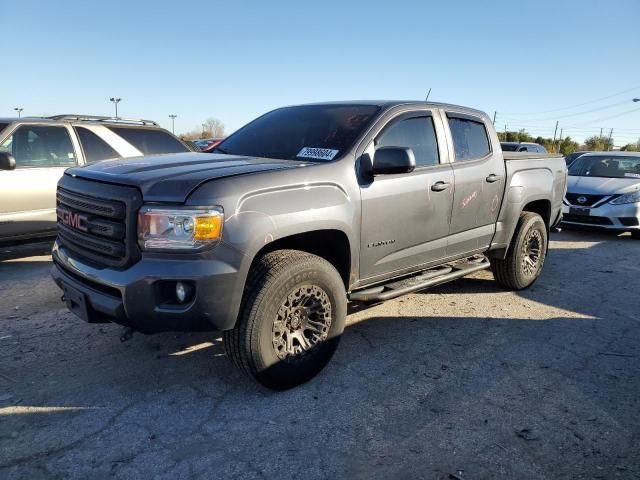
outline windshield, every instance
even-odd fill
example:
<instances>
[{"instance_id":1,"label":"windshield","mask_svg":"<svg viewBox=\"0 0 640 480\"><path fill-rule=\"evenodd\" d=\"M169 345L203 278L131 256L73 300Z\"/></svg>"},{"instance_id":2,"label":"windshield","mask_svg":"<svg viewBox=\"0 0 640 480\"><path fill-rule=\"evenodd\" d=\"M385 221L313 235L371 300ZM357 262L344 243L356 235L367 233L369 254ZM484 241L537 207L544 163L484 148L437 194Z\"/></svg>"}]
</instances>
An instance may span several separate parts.
<instances>
[{"instance_id":1,"label":"windshield","mask_svg":"<svg viewBox=\"0 0 640 480\"><path fill-rule=\"evenodd\" d=\"M265 114L242 128L222 142L213 152L289 160L330 161L343 155L351 146L378 113L380 107L367 105L311 105L281 108Z\"/></svg>"},{"instance_id":2,"label":"windshield","mask_svg":"<svg viewBox=\"0 0 640 480\"><path fill-rule=\"evenodd\" d=\"M570 166L568 174L572 176L599 177L610 178L640 178L640 157L610 156L602 155L596 156L583 156L579 158Z\"/></svg>"},{"instance_id":3,"label":"windshield","mask_svg":"<svg viewBox=\"0 0 640 480\"><path fill-rule=\"evenodd\" d=\"M501 144L501 147L503 151L516 151L519 145L509 144L503 144L505 143Z\"/></svg>"},{"instance_id":4,"label":"windshield","mask_svg":"<svg viewBox=\"0 0 640 480\"><path fill-rule=\"evenodd\" d=\"M566 155L565 160L567 166L571 165L573 162L575 160L582 155L584 155L585 152L576 152Z\"/></svg>"}]
</instances>

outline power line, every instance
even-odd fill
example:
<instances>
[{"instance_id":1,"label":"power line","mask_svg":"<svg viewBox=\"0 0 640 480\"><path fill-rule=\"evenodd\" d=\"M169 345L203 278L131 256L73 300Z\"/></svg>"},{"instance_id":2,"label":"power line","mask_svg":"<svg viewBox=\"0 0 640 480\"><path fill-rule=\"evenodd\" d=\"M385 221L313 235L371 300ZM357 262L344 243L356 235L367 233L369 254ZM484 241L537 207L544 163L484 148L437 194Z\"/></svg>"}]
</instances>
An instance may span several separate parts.
<instances>
[{"instance_id":1,"label":"power line","mask_svg":"<svg viewBox=\"0 0 640 480\"><path fill-rule=\"evenodd\" d=\"M618 114L607 117L602 118L595 120L594 119L591 123L599 122L604 120L608 120L613 118L617 118L624 115L635 112L640 112L640 108L634 108L636 109L628 110L626 111Z\"/></svg>"},{"instance_id":2,"label":"power line","mask_svg":"<svg viewBox=\"0 0 640 480\"><path fill-rule=\"evenodd\" d=\"M590 113L604 110L625 104L629 103L628 99L623 101L591 109L573 113L564 115L550 117L529 119L519 119L512 117L516 120L531 121L541 121L554 120L576 116L578 116Z\"/></svg>"},{"instance_id":3,"label":"power line","mask_svg":"<svg viewBox=\"0 0 640 480\"><path fill-rule=\"evenodd\" d=\"M623 91L603 97L585 102L555 109L550 110L533 112L527 113L516 113L516 115L535 115L548 113L552 113L560 111L568 110L582 106L594 103L621 95L635 90L640 89L640 85Z\"/></svg>"}]
</instances>

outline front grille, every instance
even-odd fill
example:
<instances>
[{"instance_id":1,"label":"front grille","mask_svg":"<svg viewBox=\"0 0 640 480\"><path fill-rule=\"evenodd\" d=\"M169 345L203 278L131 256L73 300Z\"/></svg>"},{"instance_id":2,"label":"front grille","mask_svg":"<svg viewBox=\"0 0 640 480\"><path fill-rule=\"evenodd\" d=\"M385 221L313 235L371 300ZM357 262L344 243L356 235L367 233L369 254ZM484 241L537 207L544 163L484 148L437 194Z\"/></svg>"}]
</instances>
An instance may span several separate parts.
<instances>
[{"instance_id":1,"label":"front grille","mask_svg":"<svg viewBox=\"0 0 640 480\"><path fill-rule=\"evenodd\" d=\"M132 188L93 182L65 175L59 184L57 192L57 220L58 242L75 256L79 256L97 266L126 267L139 258L139 250L136 244L136 226L135 215L140 205L140 196L137 190Z\"/></svg>"},{"instance_id":2,"label":"front grille","mask_svg":"<svg viewBox=\"0 0 640 480\"><path fill-rule=\"evenodd\" d=\"M600 225L614 225L607 217L593 216L580 215L570 214L563 214L563 221L587 224Z\"/></svg>"},{"instance_id":3,"label":"front grille","mask_svg":"<svg viewBox=\"0 0 640 480\"><path fill-rule=\"evenodd\" d=\"M606 197L608 197L611 195L597 195L574 193L566 193L565 197L568 203L572 205L590 207L594 205L599 202ZM582 203L577 200L580 198L586 199Z\"/></svg>"}]
</instances>

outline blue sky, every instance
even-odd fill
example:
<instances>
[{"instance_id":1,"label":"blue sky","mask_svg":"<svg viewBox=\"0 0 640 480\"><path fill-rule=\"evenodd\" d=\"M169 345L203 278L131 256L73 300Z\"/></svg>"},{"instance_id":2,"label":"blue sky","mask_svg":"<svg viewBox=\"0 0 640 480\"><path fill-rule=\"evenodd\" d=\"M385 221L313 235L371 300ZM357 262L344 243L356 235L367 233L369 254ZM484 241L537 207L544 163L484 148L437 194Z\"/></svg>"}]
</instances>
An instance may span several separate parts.
<instances>
[{"instance_id":1,"label":"blue sky","mask_svg":"<svg viewBox=\"0 0 640 480\"><path fill-rule=\"evenodd\" d=\"M431 100L462 104L497 113L497 128L526 128L530 133L552 136L556 117L565 133L579 139L613 126L617 145L640 138L640 104L630 100L640 95L640 1L455 1L451 2L407 1L248 1L220 2L195 0L169 1L102 1L22 0L3 3L2 11L4 48L0 81L0 116L12 116L14 106L23 106L25 115L65 113L113 114L109 96L121 96L120 116L150 118L170 128L169 113L177 113L176 132L194 129L207 117L220 118L230 132L269 109L288 104L343 99L422 99L431 86Z\"/></svg>"}]
</instances>

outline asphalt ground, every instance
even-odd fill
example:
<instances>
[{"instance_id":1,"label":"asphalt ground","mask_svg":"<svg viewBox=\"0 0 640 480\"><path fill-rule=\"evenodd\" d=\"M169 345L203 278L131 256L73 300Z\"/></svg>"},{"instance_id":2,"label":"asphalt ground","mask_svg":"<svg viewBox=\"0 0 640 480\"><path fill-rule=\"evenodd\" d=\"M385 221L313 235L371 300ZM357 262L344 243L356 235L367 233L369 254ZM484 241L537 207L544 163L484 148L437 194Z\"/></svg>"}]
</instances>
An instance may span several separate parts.
<instances>
[{"instance_id":1,"label":"asphalt ground","mask_svg":"<svg viewBox=\"0 0 640 480\"><path fill-rule=\"evenodd\" d=\"M50 259L41 249L7 253L0 265L0 479L66 478L85 479L276 478L280 479L353 478L519 479L640 478L640 241L625 236L566 230L554 235L543 274L533 288L517 293L502 290L486 271L446 285L367 308L352 308L339 350L327 368L310 383L286 392L271 392L255 384L232 367L216 334L136 334L128 342L120 342L121 328L115 325L87 325L67 312L49 275Z\"/></svg>"}]
</instances>

